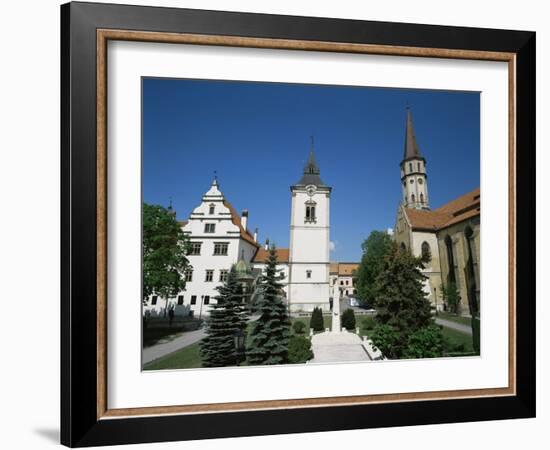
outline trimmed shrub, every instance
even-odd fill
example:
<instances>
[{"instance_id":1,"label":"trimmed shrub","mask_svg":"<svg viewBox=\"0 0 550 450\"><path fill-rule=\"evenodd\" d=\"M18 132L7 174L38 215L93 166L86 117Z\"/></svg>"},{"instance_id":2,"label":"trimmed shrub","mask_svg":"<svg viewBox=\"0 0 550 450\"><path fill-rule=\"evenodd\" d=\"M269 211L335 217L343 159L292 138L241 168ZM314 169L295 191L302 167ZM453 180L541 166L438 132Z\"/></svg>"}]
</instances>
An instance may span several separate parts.
<instances>
[{"instance_id":1,"label":"trimmed shrub","mask_svg":"<svg viewBox=\"0 0 550 450\"><path fill-rule=\"evenodd\" d=\"M312 313L312 314L310 322L310 327L315 331L324 331L324 319L323 317L321 308L315 307Z\"/></svg>"},{"instance_id":2,"label":"trimmed shrub","mask_svg":"<svg viewBox=\"0 0 550 450\"><path fill-rule=\"evenodd\" d=\"M408 340L408 344L403 356L406 358L434 358L443 356L443 349L444 345L442 332L440 327L436 325L430 325L430 326L422 328L411 334Z\"/></svg>"},{"instance_id":3,"label":"trimmed shrub","mask_svg":"<svg viewBox=\"0 0 550 450\"><path fill-rule=\"evenodd\" d=\"M295 334L303 334L305 330L306 326L304 322L298 320L293 323L292 327Z\"/></svg>"},{"instance_id":4,"label":"trimmed shrub","mask_svg":"<svg viewBox=\"0 0 550 450\"><path fill-rule=\"evenodd\" d=\"M288 352L288 357L289 363L304 363L313 357L313 353L311 350L311 344L310 340L302 336L293 335L290 339L289 343Z\"/></svg>"},{"instance_id":5,"label":"trimmed shrub","mask_svg":"<svg viewBox=\"0 0 550 450\"><path fill-rule=\"evenodd\" d=\"M348 330L354 330L356 326L356 322L355 315L353 309L346 309L343 313L341 317L341 321L342 327L347 329Z\"/></svg>"}]
</instances>

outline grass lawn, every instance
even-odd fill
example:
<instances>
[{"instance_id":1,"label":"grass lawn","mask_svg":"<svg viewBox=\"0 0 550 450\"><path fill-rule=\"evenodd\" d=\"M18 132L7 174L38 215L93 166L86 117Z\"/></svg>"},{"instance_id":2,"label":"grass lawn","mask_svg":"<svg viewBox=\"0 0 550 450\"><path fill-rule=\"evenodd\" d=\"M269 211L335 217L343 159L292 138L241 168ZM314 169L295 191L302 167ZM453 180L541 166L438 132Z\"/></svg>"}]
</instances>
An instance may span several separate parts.
<instances>
[{"instance_id":1,"label":"grass lawn","mask_svg":"<svg viewBox=\"0 0 550 450\"><path fill-rule=\"evenodd\" d=\"M292 331L292 326L294 323L299 321L304 323L305 325L305 329L304 333L307 337L308 334L309 336L310 322L311 317L292 317L291 320L291 329ZM330 315L325 315L323 316L324 322L324 327L330 329L332 325L332 316ZM313 332L316 333L320 333L318 332Z\"/></svg>"},{"instance_id":2,"label":"grass lawn","mask_svg":"<svg viewBox=\"0 0 550 450\"><path fill-rule=\"evenodd\" d=\"M460 324L468 326L471 326L471 320L469 317L465 317L459 316L445 312L440 311L436 317L446 320L454 322Z\"/></svg>"},{"instance_id":3,"label":"grass lawn","mask_svg":"<svg viewBox=\"0 0 550 450\"><path fill-rule=\"evenodd\" d=\"M442 330L443 336L451 341L452 344L457 345L463 344L465 353L473 352L472 336L453 329L447 327L443 327Z\"/></svg>"},{"instance_id":4,"label":"grass lawn","mask_svg":"<svg viewBox=\"0 0 550 450\"><path fill-rule=\"evenodd\" d=\"M201 360L199 352L199 342L191 345L149 363L144 366L144 370L180 369L195 368L201 367Z\"/></svg>"}]
</instances>

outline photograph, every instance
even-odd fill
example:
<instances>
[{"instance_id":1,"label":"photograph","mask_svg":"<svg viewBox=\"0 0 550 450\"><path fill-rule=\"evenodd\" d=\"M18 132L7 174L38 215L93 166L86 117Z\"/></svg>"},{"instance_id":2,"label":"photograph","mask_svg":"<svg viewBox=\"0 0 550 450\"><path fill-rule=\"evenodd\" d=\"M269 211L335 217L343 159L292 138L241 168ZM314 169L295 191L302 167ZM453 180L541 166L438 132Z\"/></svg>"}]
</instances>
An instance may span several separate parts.
<instances>
[{"instance_id":1,"label":"photograph","mask_svg":"<svg viewBox=\"0 0 550 450\"><path fill-rule=\"evenodd\" d=\"M481 321L480 264L480 92L225 80L141 77L142 297L140 301L142 324L142 371L295 364L375 363L426 358L479 358Z\"/></svg>"}]
</instances>

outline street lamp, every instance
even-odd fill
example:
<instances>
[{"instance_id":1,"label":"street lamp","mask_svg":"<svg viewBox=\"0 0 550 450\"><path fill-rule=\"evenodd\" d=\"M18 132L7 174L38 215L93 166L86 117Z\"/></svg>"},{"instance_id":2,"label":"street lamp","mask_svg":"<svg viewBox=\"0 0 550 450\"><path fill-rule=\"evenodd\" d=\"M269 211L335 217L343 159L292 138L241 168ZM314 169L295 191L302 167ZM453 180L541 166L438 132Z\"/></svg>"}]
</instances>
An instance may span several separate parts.
<instances>
[{"instance_id":1,"label":"street lamp","mask_svg":"<svg viewBox=\"0 0 550 450\"><path fill-rule=\"evenodd\" d=\"M236 354L237 366L241 365L240 364L241 359L244 354L244 349L245 335L242 329L237 329L234 333L234 342Z\"/></svg>"}]
</instances>

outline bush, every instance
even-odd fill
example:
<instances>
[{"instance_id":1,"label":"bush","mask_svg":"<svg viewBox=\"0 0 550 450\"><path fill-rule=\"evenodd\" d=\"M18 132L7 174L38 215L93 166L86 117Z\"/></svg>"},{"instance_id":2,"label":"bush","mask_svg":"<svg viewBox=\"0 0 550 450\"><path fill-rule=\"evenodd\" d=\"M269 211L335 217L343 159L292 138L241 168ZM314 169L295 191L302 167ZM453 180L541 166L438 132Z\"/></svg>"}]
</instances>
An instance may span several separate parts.
<instances>
[{"instance_id":1,"label":"bush","mask_svg":"<svg viewBox=\"0 0 550 450\"><path fill-rule=\"evenodd\" d=\"M312 314L310 322L310 327L315 331L324 331L324 321L321 308L315 307L312 313Z\"/></svg>"},{"instance_id":2,"label":"bush","mask_svg":"<svg viewBox=\"0 0 550 450\"><path fill-rule=\"evenodd\" d=\"M343 313L341 317L341 319L342 327L347 329L348 330L354 330L356 326L356 322L355 315L353 309L346 309Z\"/></svg>"},{"instance_id":3,"label":"bush","mask_svg":"<svg viewBox=\"0 0 550 450\"><path fill-rule=\"evenodd\" d=\"M441 328L436 325L430 325L430 326L422 328L418 330L409 336L408 343L403 355L406 358L434 358L443 356L443 336L441 330Z\"/></svg>"},{"instance_id":4,"label":"bush","mask_svg":"<svg viewBox=\"0 0 550 450\"><path fill-rule=\"evenodd\" d=\"M364 317L361 322L361 328L365 331L369 331L373 330L376 325L376 320L371 316L367 316L369 317Z\"/></svg>"},{"instance_id":5,"label":"bush","mask_svg":"<svg viewBox=\"0 0 550 450\"><path fill-rule=\"evenodd\" d=\"M399 335L396 329L392 326L385 324L376 325L369 337L370 337L375 348L379 349L386 358L391 359L395 359L400 357L401 351L398 344L399 342Z\"/></svg>"},{"instance_id":6,"label":"bush","mask_svg":"<svg viewBox=\"0 0 550 450\"><path fill-rule=\"evenodd\" d=\"M295 321L292 326L295 334L303 334L305 330L306 326L304 322L297 320L299 321Z\"/></svg>"},{"instance_id":7,"label":"bush","mask_svg":"<svg viewBox=\"0 0 550 450\"><path fill-rule=\"evenodd\" d=\"M288 349L288 355L289 363L304 363L313 357L313 353L311 350L311 344L310 340L302 336L297 336L295 335L290 338Z\"/></svg>"}]
</instances>

